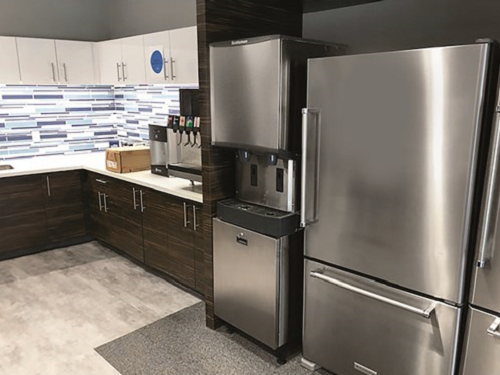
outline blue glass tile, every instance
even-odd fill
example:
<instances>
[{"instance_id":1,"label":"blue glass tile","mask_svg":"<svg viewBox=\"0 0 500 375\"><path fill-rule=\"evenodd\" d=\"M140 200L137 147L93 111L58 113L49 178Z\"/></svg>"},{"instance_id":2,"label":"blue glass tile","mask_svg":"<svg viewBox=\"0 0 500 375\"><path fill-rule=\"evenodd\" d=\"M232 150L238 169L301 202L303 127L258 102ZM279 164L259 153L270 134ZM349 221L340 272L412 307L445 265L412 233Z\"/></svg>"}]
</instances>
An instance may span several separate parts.
<instances>
[{"instance_id":1,"label":"blue glass tile","mask_svg":"<svg viewBox=\"0 0 500 375\"><path fill-rule=\"evenodd\" d=\"M14 100L29 99L33 99L33 95L2 95L2 99L7 100Z\"/></svg>"},{"instance_id":2,"label":"blue glass tile","mask_svg":"<svg viewBox=\"0 0 500 375\"><path fill-rule=\"evenodd\" d=\"M34 99L63 99L63 95L34 95Z\"/></svg>"}]
</instances>

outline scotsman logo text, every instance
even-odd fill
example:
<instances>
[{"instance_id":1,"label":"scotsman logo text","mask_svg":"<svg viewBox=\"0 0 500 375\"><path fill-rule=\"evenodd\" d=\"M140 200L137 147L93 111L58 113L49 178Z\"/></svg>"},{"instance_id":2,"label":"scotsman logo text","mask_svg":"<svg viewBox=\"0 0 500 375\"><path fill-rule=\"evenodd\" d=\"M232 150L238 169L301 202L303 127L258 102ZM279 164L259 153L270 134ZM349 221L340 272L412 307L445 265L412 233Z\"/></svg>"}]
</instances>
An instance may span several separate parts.
<instances>
[{"instance_id":1,"label":"scotsman logo text","mask_svg":"<svg viewBox=\"0 0 500 375\"><path fill-rule=\"evenodd\" d=\"M234 40L236 41L232 41L231 44L231 45L235 45L246 44L248 43L248 40Z\"/></svg>"},{"instance_id":2,"label":"scotsman logo text","mask_svg":"<svg viewBox=\"0 0 500 375\"><path fill-rule=\"evenodd\" d=\"M364 374L369 375L377 375L377 372L364 366L359 364L359 363L354 362L354 368L358 371Z\"/></svg>"}]
</instances>

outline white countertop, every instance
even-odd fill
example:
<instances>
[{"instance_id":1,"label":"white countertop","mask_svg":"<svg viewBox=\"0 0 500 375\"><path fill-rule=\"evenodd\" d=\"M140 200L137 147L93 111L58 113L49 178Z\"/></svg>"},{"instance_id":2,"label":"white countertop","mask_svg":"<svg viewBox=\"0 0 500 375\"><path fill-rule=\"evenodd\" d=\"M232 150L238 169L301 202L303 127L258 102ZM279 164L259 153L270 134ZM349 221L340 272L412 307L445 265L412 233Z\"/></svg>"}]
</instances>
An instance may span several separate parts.
<instances>
[{"instance_id":1,"label":"white countertop","mask_svg":"<svg viewBox=\"0 0 500 375\"><path fill-rule=\"evenodd\" d=\"M82 169L98 173L122 180L185 199L201 203L203 203L202 186L199 182L192 186L190 181L183 179L171 177L167 178L162 176L152 174L149 170L122 174L113 172L107 171L105 167L105 152L71 155L44 156L24 159L19 159L0 161L0 165L11 165L15 169L0 171L0 178L36 174Z\"/></svg>"}]
</instances>

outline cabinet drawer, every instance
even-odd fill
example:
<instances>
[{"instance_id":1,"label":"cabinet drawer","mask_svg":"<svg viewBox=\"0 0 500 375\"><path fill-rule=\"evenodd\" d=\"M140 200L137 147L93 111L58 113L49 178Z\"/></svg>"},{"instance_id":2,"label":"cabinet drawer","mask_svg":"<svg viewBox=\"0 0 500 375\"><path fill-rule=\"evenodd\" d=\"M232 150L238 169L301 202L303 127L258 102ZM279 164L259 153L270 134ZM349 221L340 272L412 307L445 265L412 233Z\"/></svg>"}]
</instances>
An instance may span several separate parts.
<instances>
[{"instance_id":1,"label":"cabinet drawer","mask_svg":"<svg viewBox=\"0 0 500 375\"><path fill-rule=\"evenodd\" d=\"M305 307L303 349L304 358L313 362L334 373L345 375L357 375L364 373L419 375L428 374L451 375L455 373L456 342L461 310L446 304L388 287L376 282L311 261L305 260ZM425 310L435 305L428 319L416 311ZM415 311L411 311L391 304L389 300L412 307ZM343 286L332 284L332 279L341 282ZM360 290L371 295L359 294ZM374 295L382 298L382 300L373 297Z\"/></svg>"}]
</instances>

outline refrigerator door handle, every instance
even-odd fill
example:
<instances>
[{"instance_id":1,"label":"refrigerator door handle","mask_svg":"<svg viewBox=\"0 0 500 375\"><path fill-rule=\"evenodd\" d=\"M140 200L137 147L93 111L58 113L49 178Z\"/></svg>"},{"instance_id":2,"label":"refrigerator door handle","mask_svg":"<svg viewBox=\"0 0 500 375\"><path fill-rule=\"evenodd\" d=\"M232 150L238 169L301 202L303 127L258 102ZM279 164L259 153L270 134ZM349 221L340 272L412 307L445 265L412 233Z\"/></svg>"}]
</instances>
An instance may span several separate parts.
<instances>
[{"instance_id":1,"label":"refrigerator door handle","mask_svg":"<svg viewBox=\"0 0 500 375\"><path fill-rule=\"evenodd\" d=\"M500 327L500 318L497 318L491 325L488 329L487 332L487 334L496 338L500 339L500 333L498 330Z\"/></svg>"},{"instance_id":2,"label":"refrigerator door handle","mask_svg":"<svg viewBox=\"0 0 500 375\"><path fill-rule=\"evenodd\" d=\"M309 274L311 277L319 279L333 285L341 288L361 295L402 309L419 315L427 319L430 318L437 305L437 302L433 302L428 308L422 309L388 298L362 289L346 283L337 279L324 275L324 269L319 269L321 270L311 271Z\"/></svg>"},{"instance_id":3,"label":"refrigerator door handle","mask_svg":"<svg viewBox=\"0 0 500 375\"><path fill-rule=\"evenodd\" d=\"M319 141L320 137L319 114L318 110L307 108L302 109L302 155L301 166L302 170L301 183L301 201L300 224L303 228L318 221L318 205L319 183L319 162L320 146ZM314 122L309 120L314 119Z\"/></svg>"},{"instance_id":4,"label":"refrigerator door handle","mask_svg":"<svg viewBox=\"0 0 500 375\"><path fill-rule=\"evenodd\" d=\"M499 170L500 158L500 105L496 112L495 125L493 129L493 134L491 142L491 149L488 161L486 174L485 195L483 203L480 224L480 229L478 243L478 252L477 267L484 268L490 263L491 251L494 240L495 227L497 218L497 210L499 202L500 186Z\"/></svg>"}]
</instances>

